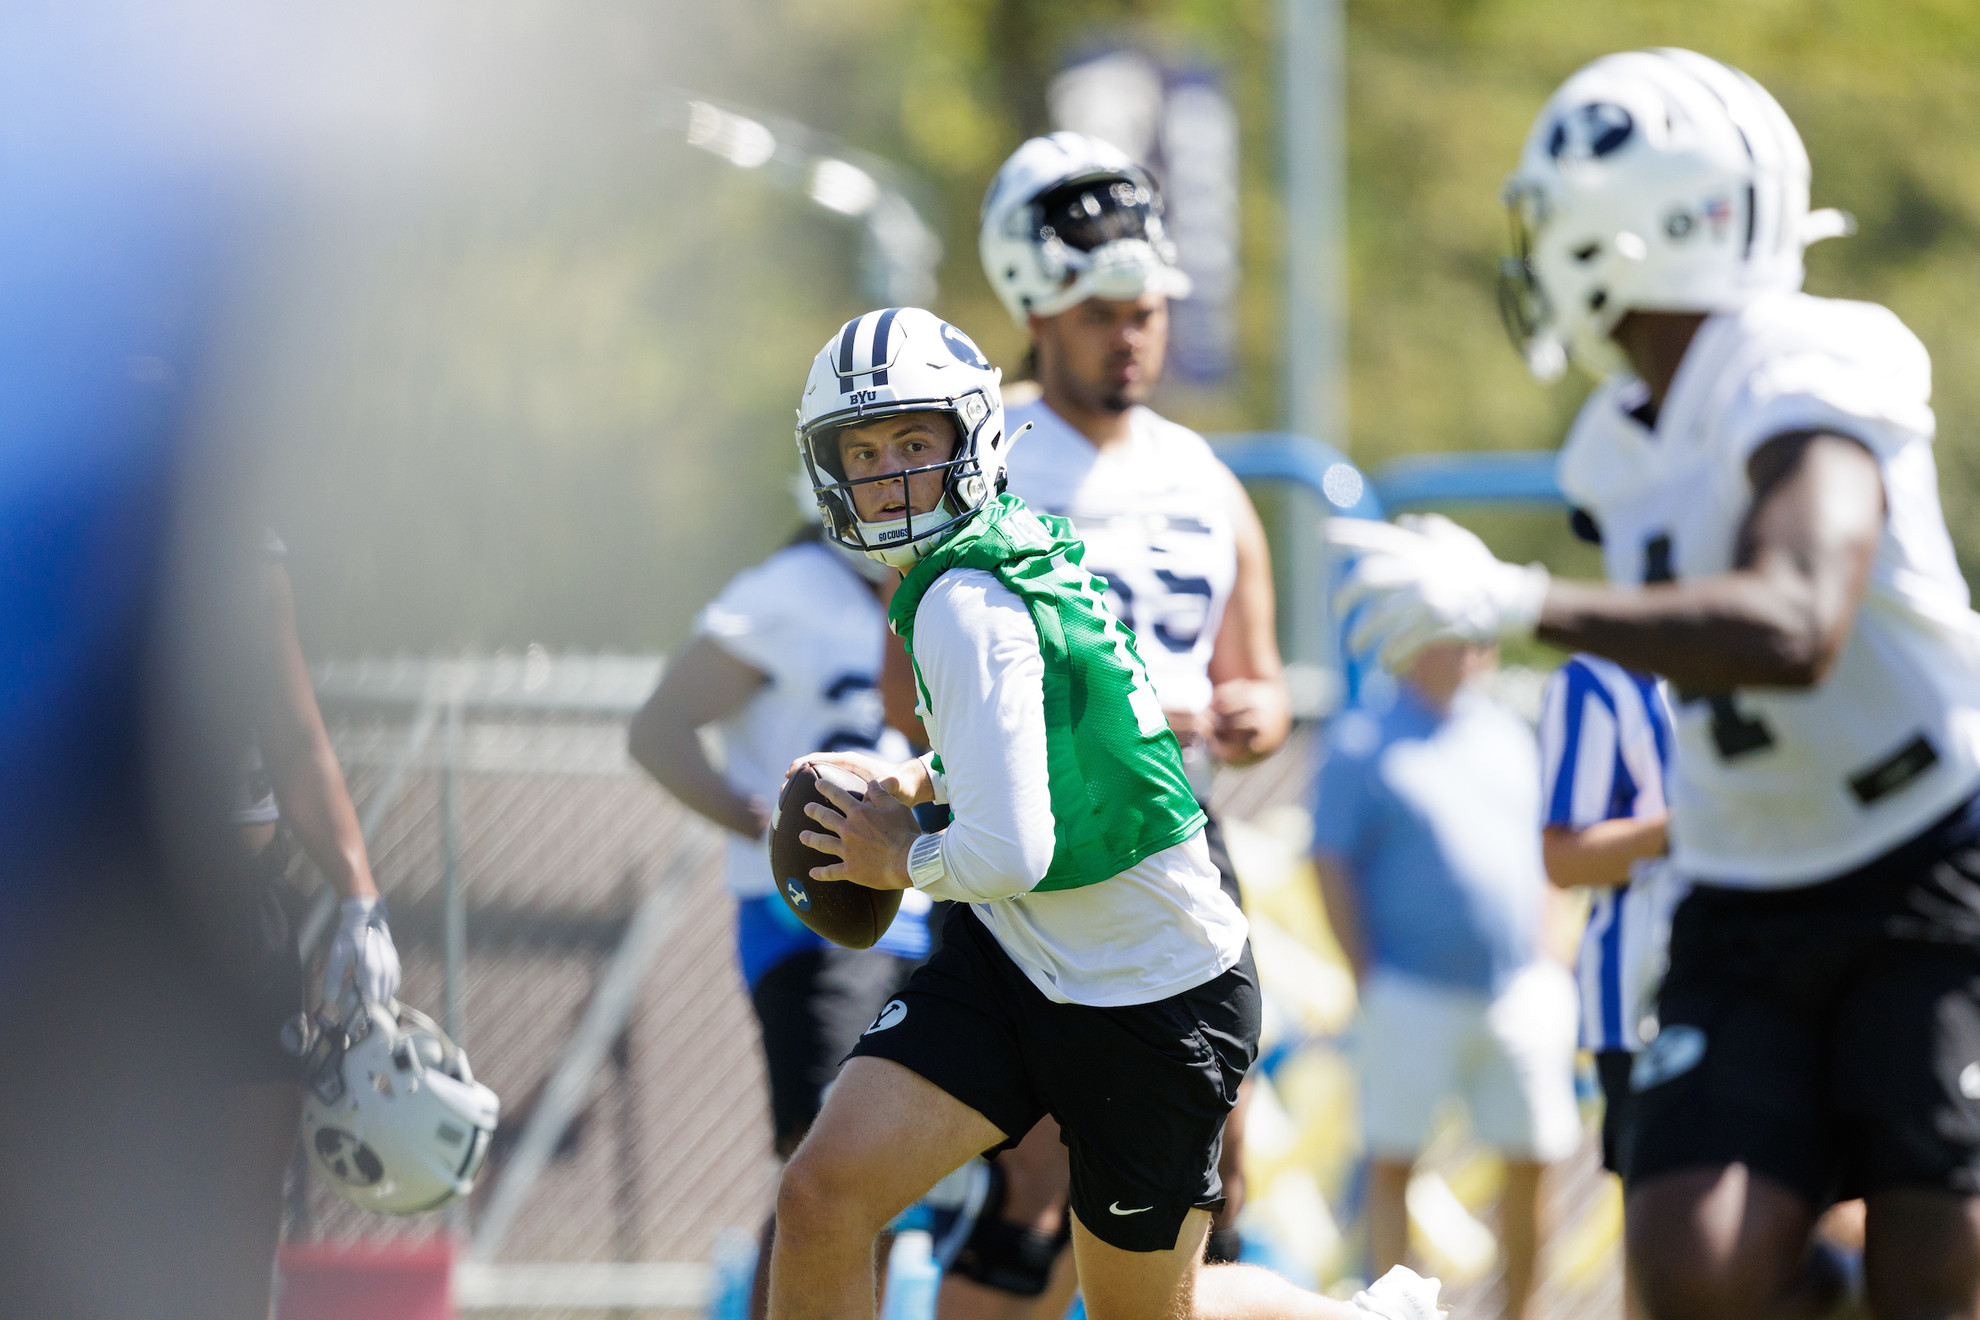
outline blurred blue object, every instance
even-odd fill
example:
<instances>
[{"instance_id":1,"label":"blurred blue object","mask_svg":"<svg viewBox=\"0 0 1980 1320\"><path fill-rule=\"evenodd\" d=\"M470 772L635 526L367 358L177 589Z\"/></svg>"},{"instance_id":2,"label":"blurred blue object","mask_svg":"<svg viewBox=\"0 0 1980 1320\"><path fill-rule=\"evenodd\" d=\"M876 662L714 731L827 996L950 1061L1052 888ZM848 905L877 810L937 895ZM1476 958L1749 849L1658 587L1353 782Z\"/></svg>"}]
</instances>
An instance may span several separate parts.
<instances>
[{"instance_id":1,"label":"blurred blue object","mask_svg":"<svg viewBox=\"0 0 1980 1320\"><path fill-rule=\"evenodd\" d=\"M934 1256L931 1234L924 1228L907 1228L897 1232L888 1256L886 1284L879 1320L935 1320L942 1270Z\"/></svg>"},{"instance_id":2,"label":"blurred blue object","mask_svg":"<svg viewBox=\"0 0 1980 1320\"><path fill-rule=\"evenodd\" d=\"M1556 455L1553 451L1444 453L1407 456L1388 463L1369 478L1336 449L1310 437L1288 432L1249 432L1215 436L1217 454L1241 480L1287 481L1312 493L1335 516L1375 519L1433 506L1493 506L1517 508L1557 508L1566 505L1555 476ZM1327 663L1340 678L1340 708L1359 707L1389 691L1371 657L1348 654L1341 644L1343 628L1327 628ZM1329 555L1324 595L1330 601L1349 564L1344 556Z\"/></svg>"},{"instance_id":3,"label":"blurred blue object","mask_svg":"<svg viewBox=\"0 0 1980 1320\"><path fill-rule=\"evenodd\" d=\"M1251 432L1220 434L1215 438L1218 457L1242 480L1285 480L1303 487L1325 501L1330 512L1351 517L1378 519L1384 516L1382 503L1375 488L1347 458L1334 448L1308 436L1287 432Z\"/></svg>"},{"instance_id":4,"label":"blurred blue object","mask_svg":"<svg viewBox=\"0 0 1980 1320\"><path fill-rule=\"evenodd\" d=\"M215 233L179 178L124 172L129 162L95 162L124 177L107 181L76 161L16 158L0 169L0 620L0 859L0 903L65 851L128 843L144 812L150 660L156 657L163 598L172 585L172 519L187 471L184 417L218 280Z\"/></svg>"},{"instance_id":5,"label":"blurred blue object","mask_svg":"<svg viewBox=\"0 0 1980 1320\"><path fill-rule=\"evenodd\" d=\"M1557 454L1553 451L1517 451L1513 452L1470 452L1412 455L1392 460L1374 474L1372 484L1382 508L1392 514L1432 506L1469 505L1524 506L1542 508L1565 506L1555 473Z\"/></svg>"},{"instance_id":6,"label":"blurred blue object","mask_svg":"<svg viewBox=\"0 0 1980 1320\"><path fill-rule=\"evenodd\" d=\"M759 1252L757 1240L743 1229L725 1229L718 1237L712 1255L712 1274L705 1320L749 1320L752 1290Z\"/></svg>"}]
</instances>

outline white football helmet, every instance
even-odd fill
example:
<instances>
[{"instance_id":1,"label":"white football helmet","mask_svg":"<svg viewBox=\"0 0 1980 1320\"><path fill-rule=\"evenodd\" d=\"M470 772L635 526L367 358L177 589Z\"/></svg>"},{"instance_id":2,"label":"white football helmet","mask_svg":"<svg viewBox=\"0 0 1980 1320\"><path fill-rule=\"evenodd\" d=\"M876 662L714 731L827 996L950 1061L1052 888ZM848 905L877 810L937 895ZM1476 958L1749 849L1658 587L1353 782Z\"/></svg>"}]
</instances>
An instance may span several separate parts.
<instances>
[{"instance_id":1,"label":"white football helmet","mask_svg":"<svg viewBox=\"0 0 1980 1320\"><path fill-rule=\"evenodd\" d=\"M1190 278L1175 265L1175 246L1164 231L1162 199L1152 180L1119 149L1087 134L1063 131L1027 140L1002 166L987 191L979 220L979 253L988 281L1020 328L1030 315L1053 316L1092 298L1131 299L1151 291L1178 298L1189 296Z\"/></svg>"},{"instance_id":2,"label":"white football helmet","mask_svg":"<svg viewBox=\"0 0 1980 1320\"><path fill-rule=\"evenodd\" d=\"M826 539L897 569L906 569L1001 492L1008 449L1000 387L1001 375L963 332L926 310L910 307L875 310L847 322L815 356L798 409L797 447L821 514ZM847 482L839 455L838 434L842 429L904 413L927 411L947 414L956 427L960 442L951 460L902 473ZM878 523L858 518L851 492L854 485L896 480L935 469L946 473L943 500L931 513Z\"/></svg>"},{"instance_id":3,"label":"white football helmet","mask_svg":"<svg viewBox=\"0 0 1980 1320\"><path fill-rule=\"evenodd\" d=\"M392 1214L413 1214L440 1208L470 1191L498 1122L499 1102L494 1092L474 1079L465 1055L428 1017L404 1006L361 1005L341 1022L320 1021L306 1057L303 1135L310 1157L332 1188L363 1209Z\"/></svg>"},{"instance_id":4,"label":"white football helmet","mask_svg":"<svg viewBox=\"0 0 1980 1320\"><path fill-rule=\"evenodd\" d=\"M1713 312L1737 310L1763 294L1799 290L1806 244L1850 231L1850 220L1837 211L1809 212L1809 162L1802 141L1784 111L1764 88L1741 72L1689 50L1668 48L1606 55L1573 74L1543 106L1503 192L1513 228L1514 255L1502 262L1501 310L1534 375L1551 381L1571 360L1599 379L1627 366L1609 332L1631 310Z\"/></svg>"}]
</instances>

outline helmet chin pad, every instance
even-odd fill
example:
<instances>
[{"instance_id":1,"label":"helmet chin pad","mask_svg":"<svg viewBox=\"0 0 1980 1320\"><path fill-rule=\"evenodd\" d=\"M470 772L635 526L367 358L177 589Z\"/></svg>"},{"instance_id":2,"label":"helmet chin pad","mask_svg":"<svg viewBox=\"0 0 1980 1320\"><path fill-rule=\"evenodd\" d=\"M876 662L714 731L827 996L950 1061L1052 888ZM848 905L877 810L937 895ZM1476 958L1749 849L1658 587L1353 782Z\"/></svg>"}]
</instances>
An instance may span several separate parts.
<instances>
[{"instance_id":1,"label":"helmet chin pad","mask_svg":"<svg viewBox=\"0 0 1980 1320\"><path fill-rule=\"evenodd\" d=\"M964 522L974 509L958 509L956 501L945 495L935 508L917 515L883 521L869 521L856 518L853 524L855 534L863 544L865 557L903 572L912 568L925 552L947 539L946 534Z\"/></svg>"}]
</instances>

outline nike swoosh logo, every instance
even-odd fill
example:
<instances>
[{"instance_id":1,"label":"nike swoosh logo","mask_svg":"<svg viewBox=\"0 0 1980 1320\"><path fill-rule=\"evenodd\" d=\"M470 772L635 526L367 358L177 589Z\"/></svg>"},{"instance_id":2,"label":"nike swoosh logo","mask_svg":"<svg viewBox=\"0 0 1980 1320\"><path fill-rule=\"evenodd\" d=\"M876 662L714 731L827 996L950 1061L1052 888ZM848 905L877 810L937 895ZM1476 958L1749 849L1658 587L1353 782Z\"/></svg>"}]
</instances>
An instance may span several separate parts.
<instances>
[{"instance_id":1,"label":"nike swoosh logo","mask_svg":"<svg viewBox=\"0 0 1980 1320\"><path fill-rule=\"evenodd\" d=\"M1119 1207L1117 1201L1108 1208L1113 1215L1124 1216L1147 1212L1152 1209L1152 1205L1130 1210L1125 1210Z\"/></svg>"}]
</instances>

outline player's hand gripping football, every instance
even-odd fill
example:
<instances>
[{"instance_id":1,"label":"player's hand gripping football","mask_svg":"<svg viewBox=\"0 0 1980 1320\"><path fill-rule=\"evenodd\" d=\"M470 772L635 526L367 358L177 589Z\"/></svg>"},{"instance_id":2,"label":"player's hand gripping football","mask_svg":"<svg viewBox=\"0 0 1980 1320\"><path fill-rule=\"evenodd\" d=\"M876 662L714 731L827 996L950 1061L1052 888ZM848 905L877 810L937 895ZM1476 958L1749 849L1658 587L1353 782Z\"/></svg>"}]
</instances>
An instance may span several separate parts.
<instances>
[{"instance_id":1,"label":"player's hand gripping football","mask_svg":"<svg viewBox=\"0 0 1980 1320\"><path fill-rule=\"evenodd\" d=\"M921 832L910 806L933 798L927 763L917 760L894 764L856 751L808 755L793 763L792 770L811 763L831 763L846 768L868 782L866 797L858 799L821 776L817 789L833 807L813 803L805 813L823 828L801 832L800 841L813 849L841 859L838 863L811 868L811 878L826 881L847 881L876 890L911 888L908 866L909 847Z\"/></svg>"},{"instance_id":2,"label":"player's hand gripping football","mask_svg":"<svg viewBox=\"0 0 1980 1320\"><path fill-rule=\"evenodd\" d=\"M1517 566L1498 561L1474 534L1439 515L1404 516L1393 523L1334 517L1326 524L1329 542L1354 556L1354 562L1336 596L1336 608L1345 621L1355 614L1346 641L1352 651L1374 650L1384 668L1399 672L1425 645L1448 639L1487 644L1508 636L1530 635L1536 627L1551 579L1540 565Z\"/></svg>"}]
</instances>

